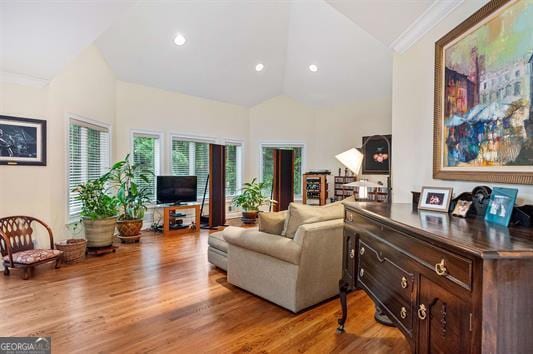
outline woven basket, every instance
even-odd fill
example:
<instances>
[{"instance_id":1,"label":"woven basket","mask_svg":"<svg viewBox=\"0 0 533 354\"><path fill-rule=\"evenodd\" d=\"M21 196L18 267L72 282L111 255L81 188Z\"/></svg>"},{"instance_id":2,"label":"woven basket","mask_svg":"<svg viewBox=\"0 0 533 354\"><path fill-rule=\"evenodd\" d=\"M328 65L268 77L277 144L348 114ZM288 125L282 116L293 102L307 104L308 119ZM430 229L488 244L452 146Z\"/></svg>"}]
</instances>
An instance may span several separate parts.
<instances>
[{"instance_id":1,"label":"woven basket","mask_svg":"<svg viewBox=\"0 0 533 354\"><path fill-rule=\"evenodd\" d=\"M55 243L56 249L63 251L63 262L69 264L76 263L80 261L84 258L86 250L86 246L87 242L85 239L69 239Z\"/></svg>"}]
</instances>

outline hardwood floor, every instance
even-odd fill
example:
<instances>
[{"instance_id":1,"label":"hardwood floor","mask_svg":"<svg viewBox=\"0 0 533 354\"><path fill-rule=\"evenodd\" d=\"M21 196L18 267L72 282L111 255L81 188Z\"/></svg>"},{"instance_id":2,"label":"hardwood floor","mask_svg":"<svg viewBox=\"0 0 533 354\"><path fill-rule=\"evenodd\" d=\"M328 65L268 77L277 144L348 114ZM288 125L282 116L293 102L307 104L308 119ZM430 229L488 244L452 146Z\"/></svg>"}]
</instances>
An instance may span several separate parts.
<instances>
[{"instance_id":1,"label":"hardwood floor","mask_svg":"<svg viewBox=\"0 0 533 354\"><path fill-rule=\"evenodd\" d=\"M66 265L56 271L51 265L40 266L29 281L22 280L18 271L12 271L9 277L0 276L0 336L51 336L53 353L161 352L198 353L255 352L268 353L339 353L343 352L372 353L409 353L408 343L397 329L383 326L374 321L372 301L360 290L349 295L349 317L344 335L335 334L336 321L340 314L339 299L329 301L296 315L229 284L225 273L207 263L207 232L203 231L199 234L190 234L170 237L148 234L137 244L120 245L116 253L89 258L79 264Z\"/></svg>"}]
</instances>

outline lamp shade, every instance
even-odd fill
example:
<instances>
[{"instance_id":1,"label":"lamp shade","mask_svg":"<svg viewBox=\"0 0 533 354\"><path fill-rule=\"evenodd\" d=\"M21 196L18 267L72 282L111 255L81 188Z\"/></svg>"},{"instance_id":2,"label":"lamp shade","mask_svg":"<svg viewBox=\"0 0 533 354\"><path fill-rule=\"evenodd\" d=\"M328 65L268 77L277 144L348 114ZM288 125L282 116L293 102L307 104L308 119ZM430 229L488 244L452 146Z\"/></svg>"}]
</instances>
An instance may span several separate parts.
<instances>
[{"instance_id":1,"label":"lamp shade","mask_svg":"<svg viewBox=\"0 0 533 354\"><path fill-rule=\"evenodd\" d=\"M341 162L345 166L349 169L355 174L358 175L363 161L363 154L355 148L346 151L335 156L337 160Z\"/></svg>"}]
</instances>

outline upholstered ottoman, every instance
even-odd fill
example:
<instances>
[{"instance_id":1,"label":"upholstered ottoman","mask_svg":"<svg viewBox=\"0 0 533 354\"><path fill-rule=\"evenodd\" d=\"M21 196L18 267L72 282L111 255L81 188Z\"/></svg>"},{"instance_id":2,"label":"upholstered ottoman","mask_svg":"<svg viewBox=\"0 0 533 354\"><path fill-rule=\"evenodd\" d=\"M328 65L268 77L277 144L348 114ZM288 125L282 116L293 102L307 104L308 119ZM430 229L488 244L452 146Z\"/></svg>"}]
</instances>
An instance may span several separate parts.
<instances>
[{"instance_id":1,"label":"upholstered ottoman","mask_svg":"<svg viewBox=\"0 0 533 354\"><path fill-rule=\"evenodd\" d=\"M219 231L211 234L208 237L208 261L212 264L221 269L227 271L228 244L226 242L223 237L223 231Z\"/></svg>"}]
</instances>

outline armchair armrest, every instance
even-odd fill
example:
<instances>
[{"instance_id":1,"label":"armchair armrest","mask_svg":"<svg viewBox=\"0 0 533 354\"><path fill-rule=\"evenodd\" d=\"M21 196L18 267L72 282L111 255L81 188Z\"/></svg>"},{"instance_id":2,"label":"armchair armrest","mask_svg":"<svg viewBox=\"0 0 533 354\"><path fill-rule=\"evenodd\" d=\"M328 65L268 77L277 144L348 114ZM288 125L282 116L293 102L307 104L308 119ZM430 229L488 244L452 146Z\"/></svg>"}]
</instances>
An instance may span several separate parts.
<instances>
[{"instance_id":1,"label":"armchair armrest","mask_svg":"<svg viewBox=\"0 0 533 354\"><path fill-rule=\"evenodd\" d=\"M55 249L55 247L53 239L53 234L52 230L49 225L39 219L32 217L27 217L32 221L34 221L40 224L47 230L49 238L50 244L50 249Z\"/></svg>"},{"instance_id":2,"label":"armchair armrest","mask_svg":"<svg viewBox=\"0 0 533 354\"><path fill-rule=\"evenodd\" d=\"M261 232L256 229L247 229L235 227L229 227L224 230L223 237L229 244L269 256L294 264L299 264L301 251L301 246L292 240L283 236L275 235Z\"/></svg>"}]
</instances>

